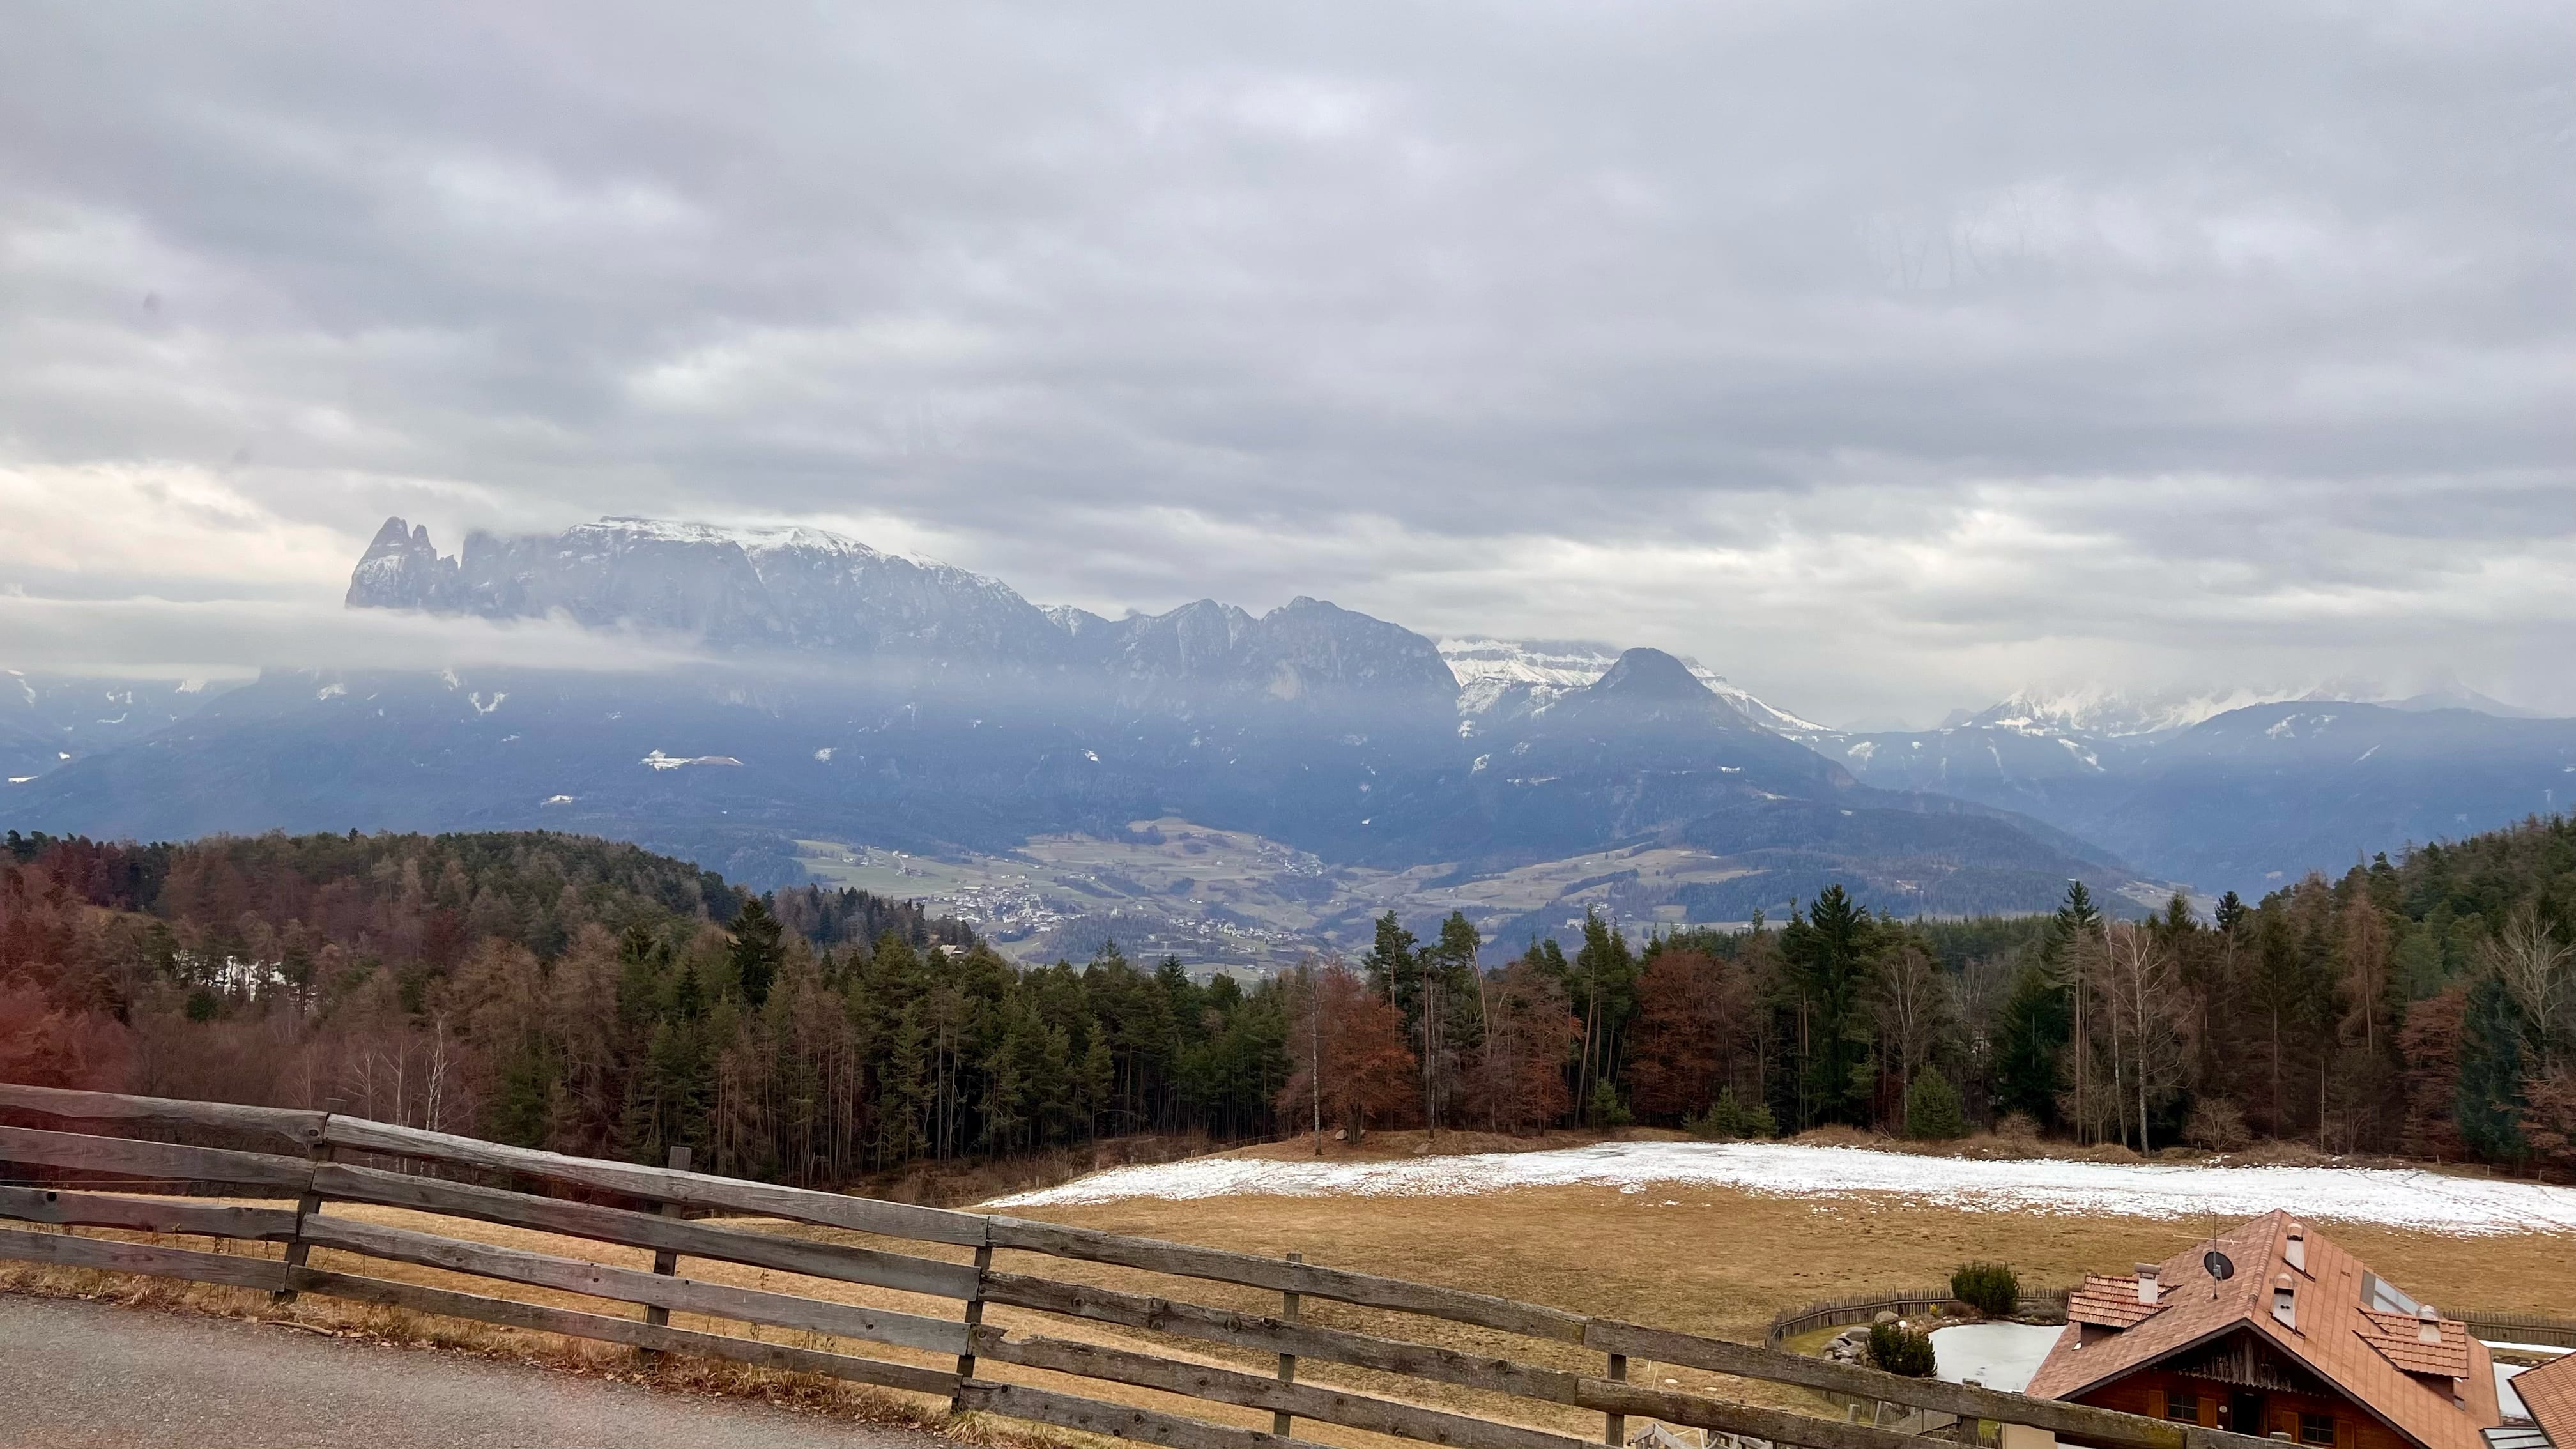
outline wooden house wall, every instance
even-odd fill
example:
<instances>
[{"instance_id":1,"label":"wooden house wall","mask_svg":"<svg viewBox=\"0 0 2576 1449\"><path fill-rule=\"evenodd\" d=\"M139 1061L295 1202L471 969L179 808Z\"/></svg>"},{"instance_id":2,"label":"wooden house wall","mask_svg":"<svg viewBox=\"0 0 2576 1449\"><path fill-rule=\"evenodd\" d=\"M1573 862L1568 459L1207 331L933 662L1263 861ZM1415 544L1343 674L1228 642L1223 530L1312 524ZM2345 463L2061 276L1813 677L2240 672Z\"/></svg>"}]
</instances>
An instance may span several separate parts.
<instances>
[{"instance_id":1,"label":"wooden house wall","mask_svg":"<svg viewBox=\"0 0 2576 1449\"><path fill-rule=\"evenodd\" d=\"M2263 1392L2268 1422L2254 1429L2226 1423L2224 1409L2236 1391L2227 1384L2151 1368L2144 1369L2078 1397L2079 1402L2154 1418L2166 1418L2168 1390L2196 1394L2200 1400L2198 1422L2207 1427L2262 1434L2286 1433L2292 1445L2301 1444L2299 1414L2319 1414L2334 1418L2336 1429L2335 1449L2416 1449L2412 1442L2343 1397L2267 1390Z\"/></svg>"}]
</instances>

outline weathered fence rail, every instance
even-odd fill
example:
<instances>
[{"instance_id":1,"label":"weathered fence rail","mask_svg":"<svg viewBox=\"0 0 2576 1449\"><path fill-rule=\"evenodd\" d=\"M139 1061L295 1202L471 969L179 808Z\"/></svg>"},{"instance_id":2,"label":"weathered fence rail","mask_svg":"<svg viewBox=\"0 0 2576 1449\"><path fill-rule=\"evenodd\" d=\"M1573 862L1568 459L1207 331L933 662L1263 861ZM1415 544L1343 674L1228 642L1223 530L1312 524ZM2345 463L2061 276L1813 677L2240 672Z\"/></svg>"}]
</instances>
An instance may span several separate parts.
<instances>
[{"instance_id":1,"label":"weathered fence rail","mask_svg":"<svg viewBox=\"0 0 2576 1449\"><path fill-rule=\"evenodd\" d=\"M0 1086L0 1110L127 1130L214 1133L285 1149L269 1152L0 1125L0 1160L55 1170L63 1186L0 1188L0 1217L46 1229L0 1228L0 1258L342 1298L453 1318L809 1373L947 1398L954 1406L1184 1449L1257 1449L1296 1444L1294 1421L1467 1449L1578 1449L1583 1439L1482 1414L1316 1380L1310 1365L1335 1364L1381 1376L1597 1413L1612 1444L1632 1417L1812 1449L1916 1449L1915 1435L1626 1381L1632 1358L1978 1420L2032 1426L2107 1449L2272 1449L2263 1439L1963 1385L1913 1379L1744 1344L1306 1262L524 1149L332 1114ZM1600 1374L1316 1323L1298 1311L1305 1300L1324 1300L1476 1327L1603 1356ZM996 1249L1280 1293L1276 1317L992 1267ZM654 1252L653 1271L389 1226L326 1211L328 1204L376 1205ZM1260 1355L1269 1370L1184 1361L1132 1344L1081 1341L983 1323L986 1304ZM956 1318L688 1277L682 1259L718 1262L960 1303ZM640 1319L310 1265L312 1249L644 1308ZM995 1364L1271 1414L1271 1433L988 1376ZM674 1208L772 1218L972 1251L970 1263L666 1215ZM84 1191L82 1172L189 1187L238 1186L297 1201L293 1210ZM392 1170L349 1159L361 1155L527 1179L642 1203L649 1211ZM286 1244L285 1256L201 1251L76 1233L78 1227ZM668 1324L672 1312L809 1334L800 1346ZM953 1356L954 1368L899 1361L817 1342Z\"/></svg>"}]
</instances>

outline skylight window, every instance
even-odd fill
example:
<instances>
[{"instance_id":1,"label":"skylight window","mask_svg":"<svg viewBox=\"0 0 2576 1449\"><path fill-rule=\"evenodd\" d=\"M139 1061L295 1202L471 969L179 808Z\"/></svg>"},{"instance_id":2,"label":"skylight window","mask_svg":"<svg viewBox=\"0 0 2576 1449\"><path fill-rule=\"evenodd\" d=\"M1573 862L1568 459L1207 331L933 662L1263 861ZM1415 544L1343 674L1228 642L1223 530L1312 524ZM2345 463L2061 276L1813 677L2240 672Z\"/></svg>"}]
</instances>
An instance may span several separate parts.
<instances>
[{"instance_id":1,"label":"skylight window","mask_svg":"<svg viewBox=\"0 0 2576 1449\"><path fill-rule=\"evenodd\" d=\"M2421 1304L2373 1272L2364 1272L2361 1281L2361 1298L2365 1305L2376 1311L2413 1317L2418 1314Z\"/></svg>"}]
</instances>

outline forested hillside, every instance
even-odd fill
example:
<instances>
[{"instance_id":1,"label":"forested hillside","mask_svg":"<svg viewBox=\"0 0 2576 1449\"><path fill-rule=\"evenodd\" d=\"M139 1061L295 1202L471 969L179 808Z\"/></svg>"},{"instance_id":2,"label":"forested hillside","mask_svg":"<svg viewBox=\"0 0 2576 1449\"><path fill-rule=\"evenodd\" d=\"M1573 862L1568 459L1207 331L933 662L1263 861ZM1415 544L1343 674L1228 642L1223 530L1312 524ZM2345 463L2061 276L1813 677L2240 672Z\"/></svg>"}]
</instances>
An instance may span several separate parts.
<instances>
[{"instance_id":1,"label":"forested hillside","mask_svg":"<svg viewBox=\"0 0 2576 1449\"><path fill-rule=\"evenodd\" d=\"M1907 1092L1927 1070L1943 1078L1926 1096L1957 1094L1966 1121L2022 1116L2035 1128L2086 1142L2237 1147L2258 1136L2308 1142L2321 1149L2576 1165L2576 822L2551 818L2299 883L2250 906L2230 893L2204 921L2180 900L2146 920L2108 920L2078 884L2054 917L1924 925L1868 918L1829 890L1780 932L1677 938L1648 947L1644 981L1658 953L1690 960L1713 981L1704 998L1759 1002L1748 1014L1709 1013L1687 1033L1689 1072L1719 1071L1787 1128L1832 1120L1904 1130L1913 1116ZM1633 1005L1610 991L1609 1020L1651 1026L1655 991ZM1652 1095L1639 1083L1638 1105L1670 1111L1682 1102Z\"/></svg>"},{"instance_id":2,"label":"forested hillside","mask_svg":"<svg viewBox=\"0 0 2576 1449\"><path fill-rule=\"evenodd\" d=\"M1507 1131L1649 1121L1748 1137L1838 1123L1944 1137L2006 1116L2081 1142L2230 1147L2262 1134L2352 1150L2574 1163L2576 826L2538 822L2244 902L2228 896L2207 922L2180 903L2147 921L2107 920L2078 885L2056 916L1913 923L1875 916L1832 887L1776 928L1629 939L1596 917L1571 954L1547 940L1494 968L1460 916L1425 943L1385 917L1369 954L1253 987L1132 965L1107 945L1088 963L1020 971L956 924L857 891L747 894L695 868L626 846L559 834L269 837L141 847L10 836L0 863L0 1079L318 1107L565 1150L653 1160L683 1142L716 1171L828 1184L921 1159L1004 1154L1147 1130L1240 1139L1326 1126L1437 1125Z\"/></svg>"}]
</instances>

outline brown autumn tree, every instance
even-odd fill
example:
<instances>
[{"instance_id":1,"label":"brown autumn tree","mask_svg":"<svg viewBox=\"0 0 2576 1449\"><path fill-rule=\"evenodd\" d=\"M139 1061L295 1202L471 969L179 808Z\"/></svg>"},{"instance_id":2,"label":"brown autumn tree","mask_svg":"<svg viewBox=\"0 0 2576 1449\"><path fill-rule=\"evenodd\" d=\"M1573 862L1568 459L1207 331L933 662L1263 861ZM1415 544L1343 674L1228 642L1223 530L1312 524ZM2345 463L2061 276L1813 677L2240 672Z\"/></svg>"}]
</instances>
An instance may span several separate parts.
<instances>
[{"instance_id":1,"label":"brown autumn tree","mask_svg":"<svg viewBox=\"0 0 2576 1449\"><path fill-rule=\"evenodd\" d=\"M2520 1120L2525 1137L2544 1160L2559 1166L2576 1166L2576 1072L2556 1070L2528 1078L2525 1087L2527 1102Z\"/></svg>"},{"instance_id":2,"label":"brown autumn tree","mask_svg":"<svg viewBox=\"0 0 2576 1449\"><path fill-rule=\"evenodd\" d=\"M1416 1059L1405 1043L1403 1018L1396 1005L1372 992L1357 974L1338 962L1304 966L1293 998L1287 1045L1292 1069L1275 1102L1284 1120L1314 1130L1317 1121L1338 1126L1356 1143L1373 1120L1387 1120L1412 1105Z\"/></svg>"},{"instance_id":3,"label":"brown autumn tree","mask_svg":"<svg viewBox=\"0 0 2576 1449\"><path fill-rule=\"evenodd\" d=\"M1681 1117L1704 1111L1724 1087L1737 1086L1745 1037L1755 1024L1756 1001L1747 973L1738 962L1722 961L1695 950L1673 949L1659 951L1649 960L1639 986L1641 1006L1629 1070L1637 1112L1652 1117Z\"/></svg>"},{"instance_id":4,"label":"brown autumn tree","mask_svg":"<svg viewBox=\"0 0 2576 1449\"><path fill-rule=\"evenodd\" d=\"M2465 1020L2468 988L2457 983L2441 993L2413 1004L2398 1035L2398 1045L2405 1062L2406 1107L2401 1130L2401 1149L2410 1156L2454 1160L2468 1155L2458 1127L2459 1051Z\"/></svg>"},{"instance_id":5,"label":"brown autumn tree","mask_svg":"<svg viewBox=\"0 0 2576 1449\"><path fill-rule=\"evenodd\" d=\"M121 1089L130 1075L133 1046L130 1032L108 1016L94 1012L66 1012L49 1006L42 991L29 981L0 982L0 1082L79 1089Z\"/></svg>"},{"instance_id":6,"label":"brown autumn tree","mask_svg":"<svg viewBox=\"0 0 2576 1449\"><path fill-rule=\"evenodd\" d=\"M1565 1116L1571 1105L1564 1069L1581 1041L1582 1025L1571 1011L1561 982L1526 956L1491 979L1486 990L1486 1031L1470 1067L1468 1087L1473 1111L1484 1118L1490 1130L1517 1134L1541 1129Z\"/></svg>"}]
</instances>

